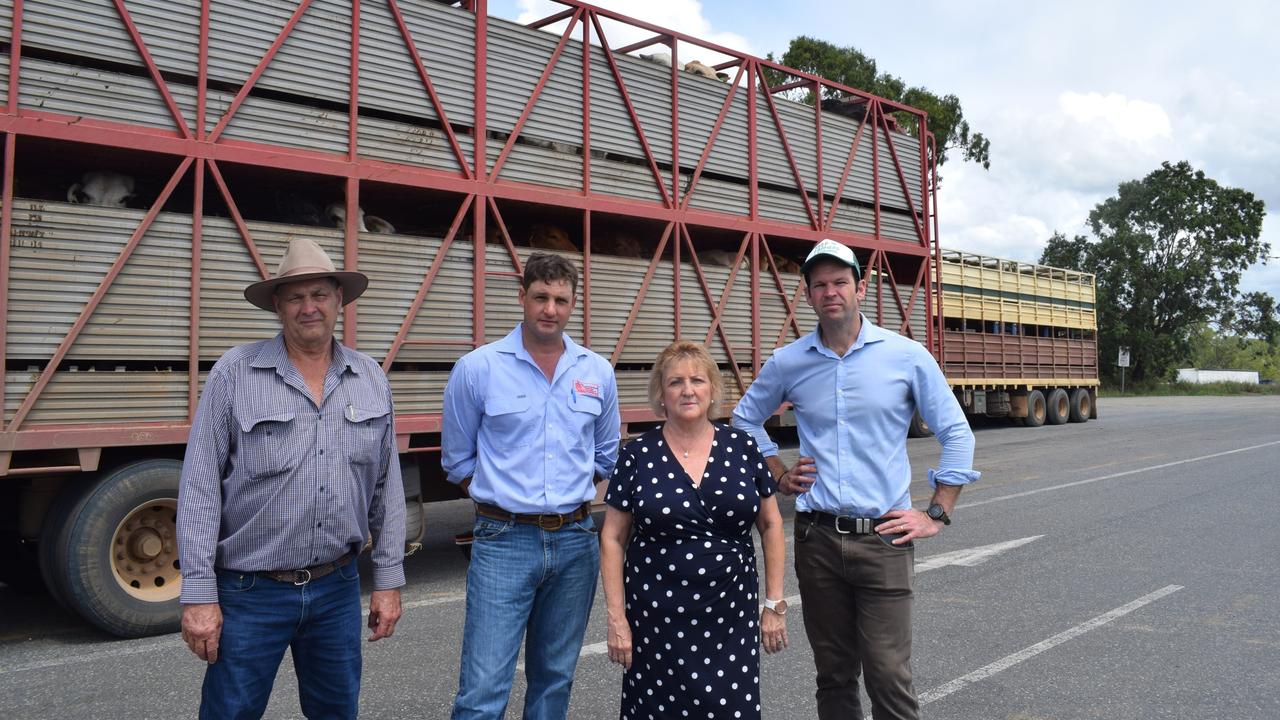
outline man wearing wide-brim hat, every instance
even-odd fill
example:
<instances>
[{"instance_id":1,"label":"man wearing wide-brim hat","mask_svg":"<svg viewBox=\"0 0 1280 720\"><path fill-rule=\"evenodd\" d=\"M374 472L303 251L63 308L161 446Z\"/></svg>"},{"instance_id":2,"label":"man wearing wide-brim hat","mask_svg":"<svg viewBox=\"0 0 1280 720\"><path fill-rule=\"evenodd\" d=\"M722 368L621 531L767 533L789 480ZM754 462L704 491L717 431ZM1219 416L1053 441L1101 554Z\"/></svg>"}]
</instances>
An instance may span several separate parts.
<instances>
[{"instance_id":1,"label":"man wearing wide-brim hat","mask_svg":"<svg viewBox=\"0 0 1280 720\"><path fill-rule=\"evenodd\" d=\"M369 613L370 641L390 636L400 615L399 587L403 585L404 500L394 434L391 392L385 375L374 359L336 342L333 332L342 307L362 295L369 282L363 274L337 270L327 254L312 239L293 238L275 276L248 286L243 295L254 306L277 314L282 331L273 338L232 348L211 368L190 434L181 477L177 519L181 569L182 639L207 664L199 715L203 718L262 717L284 651L290 648L298 680L301 708L307 717L355 718L357 714L361 667L360 582L356 560L368 536L372 538L373 589Z\"/></svg>"}]
</instances>

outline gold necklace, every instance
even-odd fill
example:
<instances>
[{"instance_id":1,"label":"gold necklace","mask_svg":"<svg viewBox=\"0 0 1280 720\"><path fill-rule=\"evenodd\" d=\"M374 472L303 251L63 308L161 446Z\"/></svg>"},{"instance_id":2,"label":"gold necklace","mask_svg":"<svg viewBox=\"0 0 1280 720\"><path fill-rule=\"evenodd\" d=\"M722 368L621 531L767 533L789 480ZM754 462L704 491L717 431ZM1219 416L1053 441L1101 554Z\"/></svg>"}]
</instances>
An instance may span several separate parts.
<instances>
[{"instance_id":1,"label":"gold necklace","mask_svg":"<svg viewBox=\"0 0 1280 720\"><path fill-rule=\"evenodd\" d=\"M676 445L674 441L674 431L673 435L667 437L668 442L675 450L681 450ZM689 456L689 449L685 449L681 451L684 459L688 460ZM695 437L694 444L696 444L699 438ZM714 433L714 426L711 426L713 430Z\"/></svg>"}]
</instances>

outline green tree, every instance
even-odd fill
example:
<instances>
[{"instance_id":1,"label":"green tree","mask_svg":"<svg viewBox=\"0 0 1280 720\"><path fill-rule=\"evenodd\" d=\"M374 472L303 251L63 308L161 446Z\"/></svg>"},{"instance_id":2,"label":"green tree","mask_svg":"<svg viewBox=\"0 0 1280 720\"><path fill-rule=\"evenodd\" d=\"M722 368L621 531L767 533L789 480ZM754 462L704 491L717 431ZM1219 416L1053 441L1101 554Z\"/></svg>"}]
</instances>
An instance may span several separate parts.
<instances>
[{"instance_id":1,"label":"green tree","mask_svg":"<svg viewBox=\"0 0 1280 720\"><path fill-rule=\"evenodd\" d=\"M1280 310L1275 297L1263 292L1252 292L1244 295L1224 313L1223 325L1234 329L1237 333L1262 339L1270 345L1280 347Z\"/></svg>"},{"instance_id":2,"label":"green tree","mask_svg":"<svg viewBox=\"0 0 1280 720\"><path fill-rule=\"evenodd\" d=\"M842 47L814 38L802 36L793 39L780 60L769 54L766 59L860 90L928 112L928 125L938 142L937 166L943 165L952 150L958 151L963 160L976 163L988 170L990 164L990 143L981 133L974 131L964 117L960 101L955 95L940 96L923 87L909 87L901 78L878 71L875 60L853 47ZM895 117L902 128L910 133L915 131L915 117L907 113L896 113ZM811 91L799 90L792 97L812 105L816 100ZM768 71L767 76L771 85L786 83L788 78L780 72ZM822 99L839 98L848 94L825 86Z\"/></svg>"},{"instance_id":3,"label":"green tree","mask_svg":"<svg viewBox=\"0 0 1280 720\"><path fill-rule=\"evenodd\" d=\"M1090 242L1088 238L1082 235L1077 235L1073 238L1068 239L1065 235L1059 232L1055 232L1048 242L1041 255L1040 263L1054 267L1086 271L1089 261Z\"/></svg>"},{"instance_id":4,"label":"green tree","mask_svg":"<svg viewBox=\"0 0 1280 720\"><path fill-rule=\"evenodd\" d=\"M1056 235L1041 260L1047 264L1071 265L1064 260L1080 259L1079 269L1096 274L1100 358L1114 358L1119 347L1129 347L1133 361L1132 376L1135 381L1168 379L1174 366L1190 356L1192 335L1200 328L1223 315L1224 309L1236 302L1241 272L1268 255L1270 245L1260 239L1265 205L1246 190L1223 186L1185 162L1166 163L1142 179L1120 184L1117 195L1102 202L1088 216L1094 239L1082 243ZM1106 360L1101 364L1105 373L1114 374L1115 370Z\"/></svg>"},{"instance_id":5,"label":"green tree","mask_svg":"<svg viewBox=\"0 0 1280 720\"><path fill-rule=\"evenodd\" d=\"M1191 336L1190 353L1186 365L1199 368L1245 370L1257 371L1261 379L1280 380L1280 347L1258 338L1246 337L1217 330L1206 324Z\"/></svg>"}]
</instances>

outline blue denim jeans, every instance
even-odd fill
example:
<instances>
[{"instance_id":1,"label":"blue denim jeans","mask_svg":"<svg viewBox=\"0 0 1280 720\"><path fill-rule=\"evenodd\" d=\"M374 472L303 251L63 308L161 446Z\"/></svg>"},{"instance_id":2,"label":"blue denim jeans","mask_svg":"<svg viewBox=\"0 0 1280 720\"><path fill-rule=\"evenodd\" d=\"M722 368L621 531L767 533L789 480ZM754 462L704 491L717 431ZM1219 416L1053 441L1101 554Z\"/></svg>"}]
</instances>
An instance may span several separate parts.
<instances>
[{"instance_id":1,"label":"blue denim jeans","mask_svg":"<svg viewBox=\"0 0 1280 720\"><path fill-rule=\"evenodd\" d=\"M300 587L247 573L218 570L217 581L223 624L217 661L206 669L199 718L225 720L263 717L280 663L286 648L291 650L299 687L301 709L307 718L353 718L357 716L362 657L360 588L357 562L354 558L338 570Z\"/></svg>"},{"instance_id":2,"label":"blue denim jeans","mask_svg":"<svg viewBox=\"0 0 1280 720\"><path fill-rule=\"evenodd\" d=\"M476 519L470 566L467 578L467 600L459 686L452 715L453 720L497 720L505 716L522 635L525 639L526 693L523 716L527 720L563 720L567 716L573 677L595 594L599 565L599 542L591 516L553 532L531 525L480 517Z\"/></svg>"}]
</instances>

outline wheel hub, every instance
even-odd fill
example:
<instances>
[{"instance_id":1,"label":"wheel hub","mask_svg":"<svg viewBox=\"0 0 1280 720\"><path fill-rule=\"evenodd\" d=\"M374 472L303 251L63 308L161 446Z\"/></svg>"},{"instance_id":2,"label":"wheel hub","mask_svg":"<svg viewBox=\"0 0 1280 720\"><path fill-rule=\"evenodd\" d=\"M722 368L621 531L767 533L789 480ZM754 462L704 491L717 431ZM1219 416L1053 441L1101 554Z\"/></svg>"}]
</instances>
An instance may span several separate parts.
<instances>
[{"instance_id":1,"label":"wheel hub","mask_svg":"<svg viewBox=\"0 0 1280 720\"><path fill-rule=\"evenodd\" d=\"M112 564L116 580L127 593L136 598L151 602L159 602L177 597L180 591L180 575L176 538L176 499L151 500L136 507L126 515L117 528L112 546Z\"/></svg>"}]
</instances>

